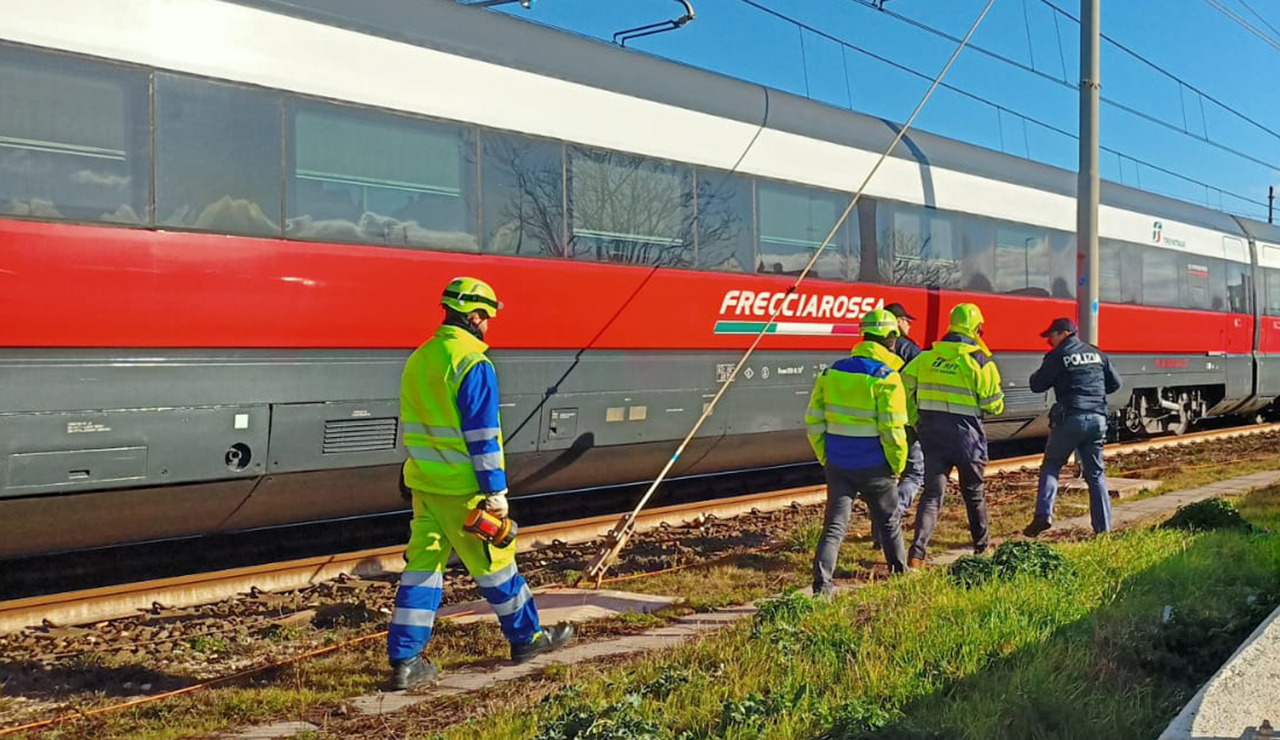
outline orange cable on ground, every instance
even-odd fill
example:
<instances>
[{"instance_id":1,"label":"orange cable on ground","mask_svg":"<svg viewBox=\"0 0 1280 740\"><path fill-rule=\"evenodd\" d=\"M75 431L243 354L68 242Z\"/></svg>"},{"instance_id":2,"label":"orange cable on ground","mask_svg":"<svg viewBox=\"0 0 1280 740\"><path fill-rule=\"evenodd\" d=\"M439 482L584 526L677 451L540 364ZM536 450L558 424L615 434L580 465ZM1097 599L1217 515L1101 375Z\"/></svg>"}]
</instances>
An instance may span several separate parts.
<instances>
[{"instance_id":1,"label":"orange cable on ground","mask_svg":"<svg viewBox=\"0 0 1280 740\"><path fill-rule=\"evenodd\" d=\"M303 660L332 652L364 642L386 636L387 632L383 631L375 634L366 635L335 645L311 651L236 673L167 692L135 699L121 703L56 717L16 727L0 729L0 736L42 728L66 722L112 712L202 690L260 673L264 671L289 665Z\"/></svg>"}]
</instances>

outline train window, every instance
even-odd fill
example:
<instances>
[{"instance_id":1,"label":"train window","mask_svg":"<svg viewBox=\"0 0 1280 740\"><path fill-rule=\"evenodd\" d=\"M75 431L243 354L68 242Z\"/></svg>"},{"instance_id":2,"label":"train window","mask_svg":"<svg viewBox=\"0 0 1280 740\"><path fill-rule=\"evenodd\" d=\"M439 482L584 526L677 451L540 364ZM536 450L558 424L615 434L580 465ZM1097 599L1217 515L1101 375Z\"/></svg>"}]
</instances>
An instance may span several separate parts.
<instances>
[{"instance_id":1,"label":"train window","mask_svg":"<svg viewBox=\"0 0 1280 740\"><path fill-rule=\"evenodd\" d=\"M1184 294L1182 303L1184 307L1203 310L1224 311L1226 306L1224 265L1222 260L1194 255L1183 255L1179 261L1185 266L1182 276Z\"/></svg>"},{"instance_id":2,"label":"train window","mask_svg":"<svg viewBox=\"0 0 1280 740\"><path fill-rule=\"evenodd\" d=\"M1142 301L1145 305L1175 307L1180 304L1180 257L1178 253L1160 248L1147 247L1142 249Z\"/></svg>"},{"instance_id":3,"label":"train window","mask_svg":"<svg viewBox=\"0 0 1280 740\"><path fill-rule=\"evenodd\" d=\"M950 217L962 232L960 265L961 269L961 289L974 291L991 292L995 290L996 272L996 221L969 215L955 214Z\"/></svg>"},{"instance_id":4,"label":"train window","mask_svg":"<svg viewBox=\"0 0 1280 740\"><path fill-rule=\"evenodd\" d=\"M1013 293L1046 297L1050 295L1051 272L1051 253L1049 235L1045 230L1006 224L999 224L996 229L996 270L995 291L1005 293Z\"/></svg>"},{"instance_id":5,"label":"train window","mask_svg":"<svg viewBox=\"0 0 1280 740\"><path fill-rule=\"evenodd\" d=\"M484 251L525 256L566 256L564 210L564 145L559 143L485 131L481 133L482 165L482 222L484 230Z\"/></svg>"},{"instance_id":6,"label":"train window","mask_svg":"<svg viewBox=\"0 0 1280 740\"><path fill-rule=\"evenodd\" d=\"M1050 234L1050 255L1049 259L1050 279L1050 292L1053 298L1075 298L1077 254L1075 234L1053 231Z\"/></svg>"},{"instance_id":7,"label":"train window","mask_svg":"<svg viewBox=\"0 0 1280 740\"><path fill-rule=\"evenodd\" d=\"M279 235L281 210L280 165L280 100L275 94L232 85L209 82L176 75L156 73L155 80L156 193L157 221L160 225L249 235Z\"/></svg>"},{"instance_id":8,"label":"train window","mask_svg":"<svg viewBox=\"0 0 1280 740\"><path fill-rule=\"evenodd\" d=\"M1266 292L1265 312L1267 315L1280 316L1280 270L1272 268L1263 268L1262 271L1266 287Z\"/></svg>"},{"instance_id":9,"label":"train window","mask_svg":"<svg viewBox=\"0 0 1280 740\"><path fill-rule=\"evenodd\" d=\"M628 264L692 267L694 262L692 171L689 167L613 152L570 147L568 177L570 234L568 251L573 258Z\"/></svg>"},{"instance_id":10,"label":"train window","mask_svg":"<svg viewBox=\"0 0 1280 740\"><path fill-rule=\"evenodd\" d=\"M960 238L952 218L938 210L881 201L877 216L879 229L878 244L881 250L888 250L893 256L893 283L898 284L957 289L961 287Z\"/></svg>"},{"instance_id":11,"label":"train window","mask_svg":"<svg viewBox=\"0 0 1280 740\"><path fill-rule=\"evenodd\" d=\"M759 239L759 262L756 271L763 274L799 275L830 233L849 202L843 195L771 182L757 181L756 204ZM809 276L830 279L846 279L850 273L848 264L847 235L850 224L846 221L837 231L814 265Z\"/></svg>"},{"instance_id":12,"label":"train window","mask_svg":"<svg viewBox=\"0 0 1280 740\"><path fill-rule=\"evenodd\" d=\"M1236 262L1226 262L1226 288L1229 310L1234 313L1252 313L1250 299L1252 284L1251 269L1249 265Z\"/></svg>"},{"instance_id":13,"label":"train window","mask_svg":"<svg viewBox=\"0 0 1280 740\"><path fill-rule=\"evenodd\" d=\"M750 178L723 172L698 168L695 173L696 187L697 227L696 231L698 268L734 272L749 272L754 264L753 215L753 184Z\"/></svg>"},{"instance_id":14,"label":"train window","mask_svg":"<svg viewBox=\"0 0 1280 740\"><path fill-rule=\"evenodd\" d=\"M0 213L49 219L139 224L149 221L150 179L148 80L144 72L0 46Z\"/></svg>"},{"instance_id":15,"label":"train window","mask_svg":"<svg viewBox=\"0 0 1280 740\"><path fill-rule=\"evenodd\" d=\"M288 119L290 123L288 237L428 248L455 251L479 251L475 183L475 135L472 130L405 117L325 104L290 101Z\"/></svg>"},{"instance_id":16,"label":"train window","mask_svg":"<svg viewBox=\"0 0 1280 740\"><path fill-rule=\"evenodd\" d=\"M1125 275L1125 257L1126 248L1124 243L1107 239L1101 239L1099 245L1100 259L1098 280L1099 284L1099 301L1117 303L1134 302L1124 289L1126 284ZM1136 282L1130 279L1129 284Z\"/></svg>"}]
</instances>

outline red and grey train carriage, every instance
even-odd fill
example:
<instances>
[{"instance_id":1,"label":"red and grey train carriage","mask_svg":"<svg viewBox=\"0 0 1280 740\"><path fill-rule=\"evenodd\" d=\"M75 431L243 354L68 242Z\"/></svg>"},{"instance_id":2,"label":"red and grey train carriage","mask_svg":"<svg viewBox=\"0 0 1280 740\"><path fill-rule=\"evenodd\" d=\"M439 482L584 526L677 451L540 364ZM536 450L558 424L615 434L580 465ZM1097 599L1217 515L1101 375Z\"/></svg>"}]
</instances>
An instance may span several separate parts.
<instances>
[{"instance_id":1,"label":"red and grey train carriage","mask_svg":"<svg viewBox=\"0 0 1280 740\"><path fill-rule=\"evenodd\" d=\"M458 274L483 276L508 305L492 332L513 490L524 495L642 481L658 469L773 309L784 314L674 473L688 475L808 461L801 413L815 373L850 348L862 312L898 300L920 318L913 332L925 344L941 335L949 307L963 300L981 304L1006 382L1007 414L989 426L994 437L1043 435L1049 399L1029 392L1025 380L1044 349L1037 333L1052 317L1074 313L1075 275L1073 174L923 133L911 134L877 177L798 294L785 290L836 221L856 185L895 132L885 122L444 0L238 0L97 1L9 0L0 45L0 557L396 510L398 377L403 359L433 328L441 286ZM1118 186L1106 188L1101 217L1103 342L1128 380L1118 417L1133 431L1178 431L1204 415L1255 413L1280 390L1280 232L1209 210Z\"/></svg>"}]
</instances>

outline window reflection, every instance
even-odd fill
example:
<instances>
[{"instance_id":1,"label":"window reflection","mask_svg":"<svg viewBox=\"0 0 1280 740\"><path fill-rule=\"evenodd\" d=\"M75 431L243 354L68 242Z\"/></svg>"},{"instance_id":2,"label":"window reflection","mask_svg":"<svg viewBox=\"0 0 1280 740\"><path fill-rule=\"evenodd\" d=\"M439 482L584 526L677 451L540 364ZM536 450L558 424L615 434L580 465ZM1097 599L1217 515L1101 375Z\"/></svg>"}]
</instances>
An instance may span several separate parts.
<instances>
[{"instance_id":1,"label":"window reflection","mask_svg":"<svg viewBox=\"0 0 1280 740\"><path fill-rule=\"evenodd\" d=\"M1153 248L1144 248L1142 254L1142 302L1147 305L1160 306L1177 306L1179 301L1179 274L1177 254L1170 251Z\"/></svg>"},{"instance_id":2,"label":"window reflection","mask_svg":"<svg viewBox=\"0 0 1280 740\"><path fill-rule=\"evenodd\" d=\"M768 274L799 275L830 233L847 204L847 200L837 194L761 181L757 185L757 211L760 255L757 272ZM810 272L810 276L832 279L846 279L850 273L847 242L848 222L838 229Z\"/></svg>"},{"instance_id":3,"label":"window reflection","mask_svg":"<svg viewBox=\"0 0 1280 740\"><path fill-rule=\"evenodd\" d=\"M1251 287L1252 280L1249 265L1233 262L1227 262L1227 295L1230 311L1237 313L1251 313L1250 301Z\"/></svg>"},{"instance_id":4,"label":"window reflection","mask_svg":"<svg viewBox=\"0 0 1280 740\"><path fill-rule=\"evenodd\" d=\"M320 104L299 103L291 106L292 137L289 215L287 232L290 237L421 247L458 251L478 251L474 200L474 136L465 129L408 118Z\"/></svg>"},{"instance_id":5,"label":"window reflection","mask_svg":"<svg viewBox=\"0 0 1280 740\"><path fill-rule=\"evenodd\" d=\"M630 264L690 267L694 266L692 173L689 168L623 154L574 147L570 151L569 181L571 234L568 251L573 258Z\"/></svg>"},{"instance_id":6,"label":"window reflection","mask_svg":"<svg viewBox=\"0 0 1280 740\"><path fill-rule=\"evenodd\" d=\"M484 251L527 256L563 257L567 255L564 230L563 148L561 144L516 136L484 132L481 137L482 149L483 221L485 233Z\"/></svg>"},{"instance_id":7,"label":"window reflection","mask_svg":"<svg viewBox=\"0 0 1280 740\"><path fill-rule=\"evenodd\" d=\"M1051 293L1051 283L1052 277L1050 241L1047 231L1008 224L1000 224L996 230L996 278L995 289L999 292L1048 297Z\"/></svg>"},{"instance_id":8,"label":"window reflection","mask_svg":"<svg viewBox=\"0 0 1280 740\"><path fill-rule=\"evenodd\" d=\"M1264 268L1263 270L1266 287L1266 314L1274 316L1280 316L1280 270L1272 268Z\"/></svg>"},{"instance_id":9,"label":"window reflection","mask_svg":"<svg viewBox=\"0 0 1280 740\"><path fill-rule=\"evenodd\" d=\"M898 284L957 289L961 286L960 246L959 236L951 219L939 214L936 210L898 204L883 203L879 220L883 222L878 240L881 249L889 248L893 256L893 283Z\"/></svg>"},{"instance_id":10,"label":"window reflection","mask_svg":"<svg viewBox=\"0 0 1280 740\"><path fill-rule=\"evenodd\" d=\"M243 87L166 74L156 74L157 222L163 225L213 231L267 236L280 234L280 97L274 94Z\"/></svg>"},{"instance_id":11,"label":"window reflection","mask_svg":"<svg viewBox=\"0 0 1280 740\"><path fill-rule=\"evenodd\" d=\"M698 268L731 272L747 272L754 265L754 253L752 223L752 183L750 178L711 170L701 169L696 171L697 189L697 234Z\"/></svg>"},{"instance_id":12,"label":"window reflection","mask_svg":"<svg viewBox=\"0 0 1280 740\"><path fill-rule=\"evenodd\" d=\"M147 86L146 73L0 46L0 213L48 219L66 219L141 224L148 221L150 195Z\"/></svg>"}]
</instances>

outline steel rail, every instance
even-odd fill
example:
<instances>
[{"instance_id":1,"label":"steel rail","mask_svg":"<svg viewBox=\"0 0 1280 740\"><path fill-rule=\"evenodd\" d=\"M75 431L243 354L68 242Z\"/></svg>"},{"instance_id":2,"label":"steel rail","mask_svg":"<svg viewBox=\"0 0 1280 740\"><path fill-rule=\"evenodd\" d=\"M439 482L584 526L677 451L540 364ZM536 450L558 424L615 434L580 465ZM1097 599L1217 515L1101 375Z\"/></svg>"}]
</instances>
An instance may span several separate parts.
<instances>
[{"instance_id":1,"label":"steel rail","mask_svg":"<svg viewBox=\"0 0 1280 740\"><path fill-rule=\"evenodd\" d=\"M0 602L0 635L47 622L60 626L89 624L138 614L159 604L169 608L181 608L214 602L252 590L281 591L305 587L346 574L365 577L398 572L403 568L403 546L393 546L95 588ZM813 505L825 501L825 486L817 485L670 506L643 511L637 520L637 530L651 530L663 526L678 526L710 518L727 518L749 513L775 511L795 505ZM555 544L576 544L592 541L608 533L618 519L616 513L523 528L517 546L522 553ZM1106 452L1112 455L1203 443L1280 431L1280 424L1266 424L1109 445ZM995 459L987 468L988 475L1037 467L1041 454Z\"/></svg>"}]
</instances>

